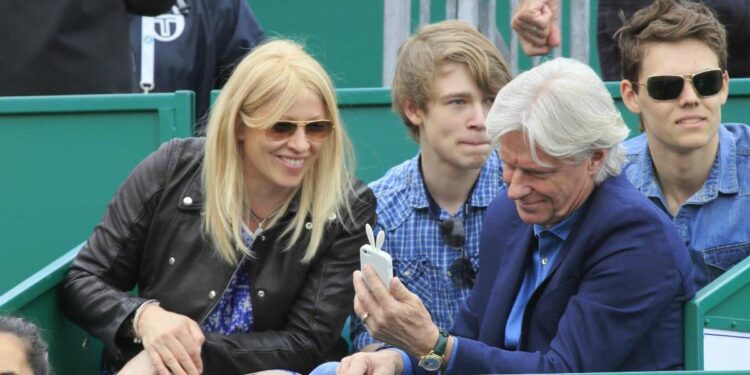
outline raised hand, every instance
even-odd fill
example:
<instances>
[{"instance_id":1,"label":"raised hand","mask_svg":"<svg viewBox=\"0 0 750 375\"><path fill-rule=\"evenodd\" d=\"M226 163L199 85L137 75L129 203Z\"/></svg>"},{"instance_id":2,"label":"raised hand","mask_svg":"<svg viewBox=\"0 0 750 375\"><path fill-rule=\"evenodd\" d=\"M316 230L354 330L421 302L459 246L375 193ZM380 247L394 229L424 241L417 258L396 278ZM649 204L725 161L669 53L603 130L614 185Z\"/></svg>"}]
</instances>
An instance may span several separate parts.
<instances>
[{"instance_id":1,"label":"raised hand","mask_svg":"<svg viewBox=\"0 0 750 375\"><path fill-rule=\"evenodd\" d=\"M557 21L560 16L560 0L525 0L520 3L518 8L512 19L511 24L512 28L517 32L523 49L526 54L531 56L547 54L551 49L560 45L561 41L561 32Z\"/></svg>"}]
</instances>

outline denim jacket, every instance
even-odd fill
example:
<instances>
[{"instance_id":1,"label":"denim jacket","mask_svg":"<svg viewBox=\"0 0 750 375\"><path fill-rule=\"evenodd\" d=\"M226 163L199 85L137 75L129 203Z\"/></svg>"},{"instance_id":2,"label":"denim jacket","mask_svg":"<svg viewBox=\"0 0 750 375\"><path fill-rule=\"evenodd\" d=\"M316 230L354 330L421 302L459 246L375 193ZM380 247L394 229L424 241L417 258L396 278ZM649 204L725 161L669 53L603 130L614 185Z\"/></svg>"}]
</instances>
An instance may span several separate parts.
<instances>
[{"instance_id":1,"label":"denim jacket","mask_svg":"<svg viewBox=\"0 0 750 375\"><path fill-rule=\"evenodd\" d=\"M695 280L697 288L701 288L742 260L750 254L750 224L744 216L750 211L750 127L743 124L722 124L719 128L719 146L718 153L708 177L701 188L680 206L676 214L672 217L668 210L665 198L656 178L645 134L636 137L626 142L628 163L623 172L633 185L672 218L673 223L690 251L695 269Z\"/></svg>"}]
</instances>

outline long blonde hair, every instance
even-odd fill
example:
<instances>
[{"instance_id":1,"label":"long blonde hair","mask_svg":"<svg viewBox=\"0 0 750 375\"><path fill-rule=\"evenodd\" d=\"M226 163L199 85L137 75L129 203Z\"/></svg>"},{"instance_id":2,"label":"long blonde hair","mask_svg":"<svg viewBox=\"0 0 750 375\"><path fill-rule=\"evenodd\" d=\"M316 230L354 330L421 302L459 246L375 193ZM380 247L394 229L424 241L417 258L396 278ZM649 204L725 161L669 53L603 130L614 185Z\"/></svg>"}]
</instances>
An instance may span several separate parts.
<instances>
[{"instance_id":1,"label":"long blonde hair","mask_svg":"<svg viewBox=\"0 0 750 375\"><path fill-rule=\"evenodd\" d=\"M286 250L301 238L309 215L312 226L303 262L310 262L317 252L327 225L335 215L340 221L349 207L347 198L352 188L350 178L353 173L352 149L338 112L332 82L320 64L303 50L299 44L286 40L274 40L257 47L239 63L217 99L208 122L203 171L203 184L206 197L204 221L204 228L219 254L231 264L236 264L242 254L251 255L241 238L241 229L249 230L245 224L252 204L247 197L243 174L243 153L237 136L241 126L264 129L273 125L293 104L302 90L308 89L320 98L334 127L333 132L321 147L318 158L303 177L300 185L282 206L275 218L283 217L293 197L299 194L299 210L281 234L287 239ZM260 107L271 108L262 114L256 113Z\"/></svg>"}]
</instances>

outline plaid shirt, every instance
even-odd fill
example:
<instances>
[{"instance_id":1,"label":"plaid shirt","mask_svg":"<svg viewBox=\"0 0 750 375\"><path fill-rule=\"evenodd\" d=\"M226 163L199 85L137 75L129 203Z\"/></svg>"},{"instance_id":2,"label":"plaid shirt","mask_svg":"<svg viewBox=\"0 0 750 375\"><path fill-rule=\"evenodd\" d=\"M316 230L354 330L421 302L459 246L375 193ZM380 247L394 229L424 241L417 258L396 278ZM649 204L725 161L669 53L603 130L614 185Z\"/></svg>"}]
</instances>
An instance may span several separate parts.
<instances>
[{"instance_id":1,"label":"plaid shirt","mask_svg":"<svg viewBox=\"0 0 750 375\"><path fill-rule=\"evenodd\" d=\"M449 267L460 257L461 251L447 245L442 236L438 224L429 210L429 202L419 168L419 155L391 169L382 178L369 184L377 198L377 220L375 232L384 230L386 234L383 250L388 251L393 258L394 276L399 277L409 290L417 294L431 315L433 320L440 328L449 329L461 302L470 294L471 286L463 282L457 285L449 274ZM497 153L493 151L482 169L469 201L468 212L464 212L466 205L462 206L456 216L463 217L466 236L464 250L465 254L470 260L476 272L478 268L479 237L486 208L503 187L500 162ZM351 316L352 348L357 351L369 344L376 342L369 334L356 316ZM447 211L440 209L440 220L451 218Z\"/></svg>"}]
</instances>

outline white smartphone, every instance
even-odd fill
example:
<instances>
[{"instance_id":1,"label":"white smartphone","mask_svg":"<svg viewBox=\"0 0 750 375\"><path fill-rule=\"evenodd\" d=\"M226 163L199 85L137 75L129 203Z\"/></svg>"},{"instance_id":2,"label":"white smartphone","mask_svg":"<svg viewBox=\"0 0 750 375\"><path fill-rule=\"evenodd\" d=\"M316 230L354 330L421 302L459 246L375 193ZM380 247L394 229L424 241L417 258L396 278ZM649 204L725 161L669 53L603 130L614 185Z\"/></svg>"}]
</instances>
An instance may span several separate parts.
<instances>
[{"instance_id":1,"label":"white smartphone","mask_svg":"<svg viewBox=\"0 0 750 375\"><path fill-rule=\"evenodd\" d=\"M387 252L373 248L371 245L363 245L360 249L360 259L361 269L363 269L365 265L370 265L375 271L385 286L386 290L390 290L390 282L393 277L392 258ZM365 281L370 289L372 287L365 277Z\"/></svg>"}]
</instances>

